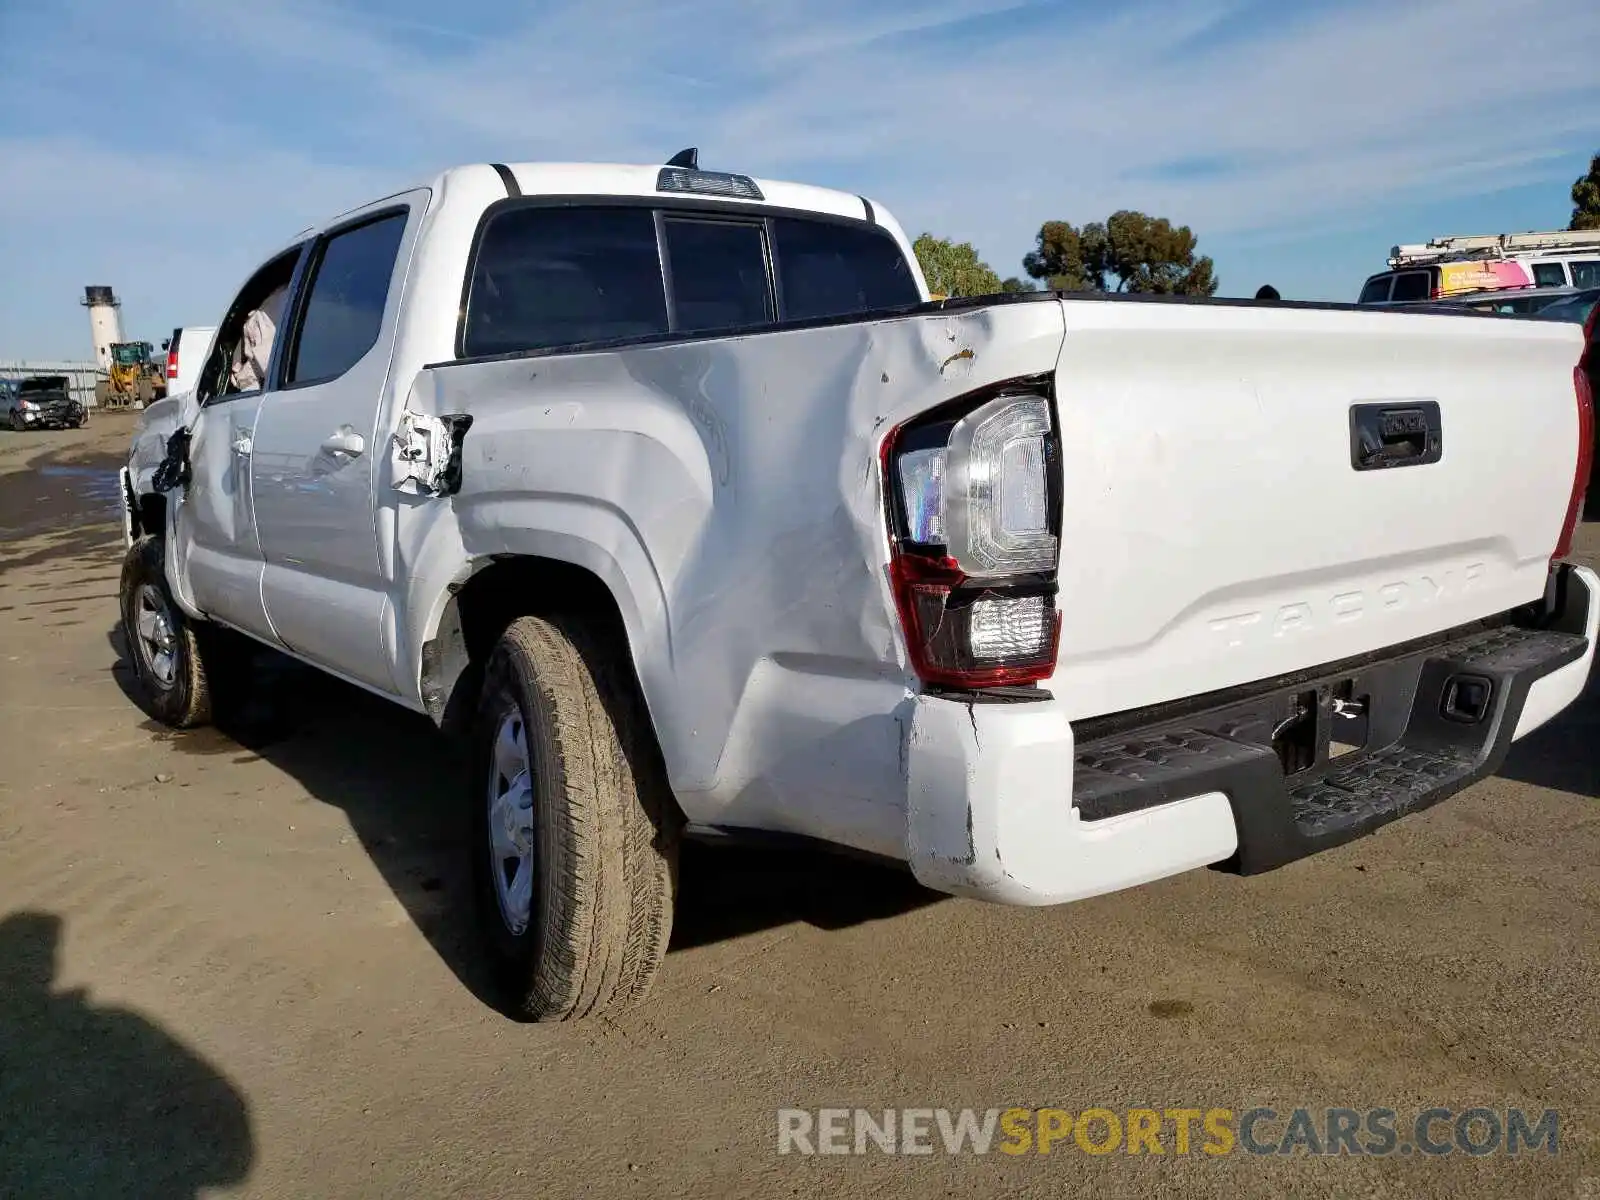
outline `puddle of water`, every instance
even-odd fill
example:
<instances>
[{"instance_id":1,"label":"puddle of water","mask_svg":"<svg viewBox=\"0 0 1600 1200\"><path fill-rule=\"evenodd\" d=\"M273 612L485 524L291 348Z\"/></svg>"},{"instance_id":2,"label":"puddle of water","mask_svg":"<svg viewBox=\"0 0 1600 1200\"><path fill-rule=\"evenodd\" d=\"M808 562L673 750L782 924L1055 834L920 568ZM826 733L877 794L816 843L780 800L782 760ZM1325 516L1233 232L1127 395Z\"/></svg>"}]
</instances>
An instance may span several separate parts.
<instances>
[{"instance_id":1,"label":"puddle of water","mask_svg":"<svg viewBox=\"0 0 1600 1200\"><path fill-rule=\"evenodd\" d=\"M56 530L120 520L120 462L113 456L101 456L78 463L42 463L33 467L0 475L0 539L13 539Z\"/></svg>"},{"instance_id":2,"label":"puddle of water","mask_svg":"<svg viewBox=\"0 0 1600 1200\"><path fill-rule=\"evenodd\" d=\"M119 497L120 481L116 470L100 467L57 464L40 466L34 473L39 477L68 479L76 482L75 493L84 498L102 501L116 507L120 502Z\"/></svg>"}]
</instances>

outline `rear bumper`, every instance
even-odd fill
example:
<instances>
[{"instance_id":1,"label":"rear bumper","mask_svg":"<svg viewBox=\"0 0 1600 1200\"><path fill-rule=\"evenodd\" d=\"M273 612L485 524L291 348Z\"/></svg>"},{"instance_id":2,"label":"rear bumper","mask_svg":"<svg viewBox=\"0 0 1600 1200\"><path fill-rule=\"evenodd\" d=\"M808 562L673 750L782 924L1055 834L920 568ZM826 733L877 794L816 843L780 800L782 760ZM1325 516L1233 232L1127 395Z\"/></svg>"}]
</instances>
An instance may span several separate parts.
<instances>
[{"instance_id":1,"label":"rear bumper","mask_svg":"<svg viewBox=\"0 0 1600 1200\"><path fill-rule=\"evenodd\" d=\"M1585 567L1560 569L1544 612L1526 612L1510 623L1460 632L1424 647L1408 647L1290 680L1073 728L1057 703L974 702L918 696L908 736L908 859L918 879L939 890L1013 904L1044 905L1084 898L1216 863L1245 874L1263 871L1352 840L1404 815L1430 806L1499 769L1511 743L1552 718L1581 694L1592 664L1600 614L1600 578Z\"/></svg>"}]
</instances>

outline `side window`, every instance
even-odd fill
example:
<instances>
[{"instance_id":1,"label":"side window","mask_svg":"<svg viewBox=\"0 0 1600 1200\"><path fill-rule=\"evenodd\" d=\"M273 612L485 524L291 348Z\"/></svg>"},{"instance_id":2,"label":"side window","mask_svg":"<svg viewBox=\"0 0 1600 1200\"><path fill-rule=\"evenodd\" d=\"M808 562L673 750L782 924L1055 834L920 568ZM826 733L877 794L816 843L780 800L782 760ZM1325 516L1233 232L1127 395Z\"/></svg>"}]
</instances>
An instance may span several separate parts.
<instances>
[{"instance_id":1,"label":"side window","mask_svg":"<svg viewBox=\"0 0 1600 1200\"><path fill-rule=\"evenodd\" d=\"M509 207L492 216L484 230L473 263L461 349L464 356L492 355L667 333L668 319L653 212L643 207Z\"/></svg>"},{"instance_id":2,"label":"side window","mask_svg":"<svg viewBox=\"0 0 1600 1200\"><path fill-rule=\"evenodd\" d=\"M265 384L288 289L304 249L302 244L270 261L249 279L228 309L212 341L211 351L202 367L195 388L201 404L225 400L235 395L259 392ZM191 346L191 353L204 352Z\"/></svg>"},{"instance_id":3,"label":"side window","mask_svg":"<svg viewBox=\"0 0 1600 1200\"><path fill-rule=\"evenodd\" d=\"M780 217L772 222L780 292L785 320L799 320L828 317L916 303L921 299L914 277L897 243L887 232L877 228Z\"/></svg>"},{"instance_id":4,"label":"side window","mask_svg":"<svg viewBox=\"0 0 1600 1200\"><path fill-rule=\"evenodd\" d=\"M1363 304L1381 303L1387 301L1391 282L1393 277L1388 275L1381 275L1369 279L1364 286L1359 296L1358 303Z\"/></svg>"},{"instance_id":5,"label":"side window","mask_svg":"<svg viewBox=\"0 0 1600 1200\"><path fill-rule=\"evenodd\" d=\"M1573 286L1580 288L1589 288L1600 287L1600 260L1588 260L1569 263L1572 272L1573 280Z\"/></svg>"},{"instance_id":6,"label":"side window","mask_svg":"<svg viewBox=\"0 0 1600 1200\"><path fill-rule=\"evenodd\" d=\"M398 212L335 234L322 244L319 258L310 271L308 292L295 330L284 384L333 380L352 368L376 343L387 303L389 289L408 215Z\"/></svg>"},{"instance_id":7,"label":"side window","mask_svg":"<svg viewBox=\"0 0 1600 1200\"><path fill-rule=\"evenodd\" d=\"M1399 274L1395 278L1391 300L1395 302L1425 300L1429 298L1430 288L1428 273L1419 271Z\"/></svg>"},{"instance_id":8,"label":"side window","mask_svg":"<svg viewBox=\"0 0 1600 1200\"><path fill-rule=\"evenodd\" d=\"M774 319L762 225L755 224L667 217L664 222L665 249L670 271L674 331L690 333L711 330L743 328L769 323Z\"/></svg>"},{"instance_id":9,"label":"side window","mask_svg":"<svg viewBox=\"0 0 1600 1200\"><path fill-rule=\"evenodd\" d=\"M1531 263L1534 287L1557 287L1566 285L1566 279L1563 264L1557 263Z\"/></svg>"}]
</instances>

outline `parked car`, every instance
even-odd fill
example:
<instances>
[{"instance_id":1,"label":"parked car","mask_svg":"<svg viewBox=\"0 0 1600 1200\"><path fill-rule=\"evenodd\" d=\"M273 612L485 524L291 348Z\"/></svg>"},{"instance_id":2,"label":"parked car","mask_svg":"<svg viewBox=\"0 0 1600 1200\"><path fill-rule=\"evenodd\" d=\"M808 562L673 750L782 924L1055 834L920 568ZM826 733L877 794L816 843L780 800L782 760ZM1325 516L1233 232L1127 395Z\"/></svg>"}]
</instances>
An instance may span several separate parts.
<instances>
[{"instance_id":1,"label":"parked car","mask_svg":"<svg viewBox=\"0 0 1600 1200\"><path fill-rule=\"evenodd\" d=\"M1575 292L1568 296L1543 307L1538 311L1541 318L1582 324L1586 323L1600 301L1600 286Z\"/></svg>"},{"instance_id":2,"label":"parked car","mask_svg":"<svg viewBox=\"0 0 1600 1200\"><path fill-rule=\"evenodd\" d=\"M928 887L1011 905L1056 905L1212 864L1250 875L1341 844L1446 797L1497 769L1510 746L1579 697L1595 653L1600 576L1566 561L1587 475L1579 433L1592 419L1580 330L1557 322L1290 303L1045 293L931 302L904 232L882 205L844 193L697 169L669 166L464 166L299 236L249 277L224 316L196 390L145 410L124 471L123 629L150 708L173 727L201 724L247 669L230 640L241 633L463 733L471 745L471 864L485 950L527 1017L565 1020L620 1009L644 996L668 946L681 837L800 837L902 861ZM232 353L286 286L282 335Z\"/></svg>"},{"instance_id":3,"label":"parked car","mask_svg":"<svg viewBox=\"0 0 1600 1200\"><path fill-rule=\"evenodd\" d=\"M0 416L13 431L42 428L76 428L86 424L89 418L89 410L72 395L69 376L64 375L37 375L21 379L7 395L0 396L4 408Z\"/></svg>"},{"instance_id":4,"label":"parked car","mask_svg":"<svg viewBox=\"0 0 1600 1200\"><path fill-rule=\"evenodd\" d=\"M173 395L193 389L209 352L216 329L209 326L176 327L165 345L166 363L167 394Z\"/></svg>"},{"instance_id":5,"label":"parked car","mask_svg":"<svg viewBox=\"0 0 1600 1200\"><path fill-rule=\"evenodd\" d=\"M1512 289L1464 294L1437 303L1474 311L1511 314L1539 313L1550 305L1569 299L1578 294L1574 288L1563 287Z\"/></svg>"}]
</instances>

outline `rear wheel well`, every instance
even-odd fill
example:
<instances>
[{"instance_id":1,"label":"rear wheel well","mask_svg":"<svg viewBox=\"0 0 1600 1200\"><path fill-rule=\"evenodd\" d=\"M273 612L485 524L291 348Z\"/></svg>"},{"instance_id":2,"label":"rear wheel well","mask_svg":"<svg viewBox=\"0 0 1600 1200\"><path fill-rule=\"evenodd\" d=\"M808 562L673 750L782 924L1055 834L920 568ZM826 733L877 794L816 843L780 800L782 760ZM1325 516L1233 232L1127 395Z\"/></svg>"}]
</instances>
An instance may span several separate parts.
<instances>
[{"instance_id":1,"label":"rear wheel well","mask_svg":"<svg viewBox=\"0 0 1600 1200\"><path fill-rule=\"evenodd\" d=\"M492 561L456 588L447 602L433 637L422 648L421 695L428 712L447 732L464 733L470 723L482 679L482 669L502 633L517 618L530 615L546 618L565 616L581 618L594 635L618 647L628 662L632 662L625 623L613 594L600 578L586 569L567 562L530 556L508 556Z\"/></svg>"}]
</instances>

